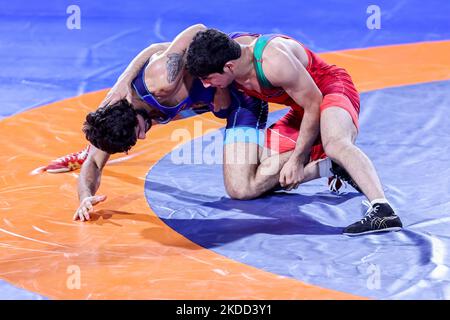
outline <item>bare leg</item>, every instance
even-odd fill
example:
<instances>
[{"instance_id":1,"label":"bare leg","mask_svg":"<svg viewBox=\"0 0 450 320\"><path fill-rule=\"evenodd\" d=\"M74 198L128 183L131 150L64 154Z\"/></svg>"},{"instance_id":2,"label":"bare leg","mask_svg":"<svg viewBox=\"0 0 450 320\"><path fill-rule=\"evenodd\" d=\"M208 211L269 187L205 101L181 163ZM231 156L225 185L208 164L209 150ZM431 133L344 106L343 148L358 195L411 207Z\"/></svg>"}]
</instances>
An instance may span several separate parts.
<instances>
[{"instance_id":1,"label":"bare leg","mask_svg":"<svg viewBox=\"0 0 450 320\"><path fill-rule=\"evenodd\" d=\"M321 134L322 140L326 154L334 161L344 168L350 175L370 201L377 199L384 199L385 197L380 180L370 159L354 144L357 134L357 130L348 112L341 108L337 107L331 107L324 110L321 114Z\"/></svg>"},{"instance_id":2,"label":"bare leg","mask_svg":"<svg viewBox=\"0 0 450 320\"><path fill-rule=\"evenodd\" d=\"M283 166L291 155L292 151L281 154L272 154L263 158L261 163L260 161L262 150L257 144L237 142L237 143L224 145L224 177L226 190L231 197L237 199L252 199L261 195L277 186L279 182L279 174ZM318 160L305 165L305 178L302 182L306 182L320 177L319 173Z\"/></svg>"}]
</instances>

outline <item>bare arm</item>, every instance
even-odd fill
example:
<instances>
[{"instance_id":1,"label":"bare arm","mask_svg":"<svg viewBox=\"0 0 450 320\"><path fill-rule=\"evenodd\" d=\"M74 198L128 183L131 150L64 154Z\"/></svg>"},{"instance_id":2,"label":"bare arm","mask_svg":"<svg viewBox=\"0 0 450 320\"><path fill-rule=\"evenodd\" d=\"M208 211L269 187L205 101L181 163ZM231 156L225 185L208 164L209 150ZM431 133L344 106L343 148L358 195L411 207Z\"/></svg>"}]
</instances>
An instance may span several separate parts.
<instances>
[{"instance_id":1,"label":"bare arm","mask_svg":"<svg viewBox=\"0 0 450 320\"><path fill-rule=\"evenodd\" d=\"M274 85L283 88L296 103L304 109L304 113L299 130L299 134L294 151L288 160L281 169L279 181L280 185L288 190L295 189L305 179L304 166L309 159L310 150L319 133L320 129L319 123L320 119L320 105L322 101L322 94L301 62L287 46L276 46L266 53L271 54L266 61L266 68L263 67L269 81Z\"/></svg>"},{"instance_id":2,"label":"bare arm","mask_svg":"<svg viewBox=\"0 0 450 320\"><path fill-rule=\"evenodd\" d=\"M294 101L304 109L304 115L301 124L298 138L295 149L291 157L303 163L306 162L312 146L319 133L320 107L322 100L322 95L316 84L300 61L293 54L286 50L275 49L276 55L275 59L271 59L268 65L266 76L272 84L283 88Z\"/></svg>"},{"instance_id":3,"label":"bare arm","mask_svg":"<svg viewBox=\"0 0 450 320\"><path fill-rule=\"evenodd\" d=\"M95 196L96 193L100 185L102 171L110 155L92 146L91 145L86 161L83 163L78 181L78 194L80 205L74 216L74 220L79 219L82 221L89 220L89 213L93 211L93 206L100 202L105 200L107 196Z\"/></svg>"},{"instance_id":4,"label":"bare arm","mask_svg":"<svg viewBox=\"0 0 450 320\"><path fill-rule=\"evenodd\" d=\"M177 35L167 48L157 59L162 60L160 64L155 63L156 69L153 73L156 77L156 74L165 74L165 80L161 79L160 86L166 87L175 86L182 77L185 64L185 59L184 57L187 50L194 37L199 31L206 30L206 26L202 24L197 24L187 28ZM157 65L165 66L165 71L158 69Z\"/></svg>"},{"instance_id":5,"label":"bare arm","mask_svg":"<svg viewBox=\"0 0 450 320\"><path fill-rule=\"evenodd\" d=\"M85 198L95 195L100 185L102 170L110 156L109 154L98 149L91 145L86 161L83 163L78 180L78 194L80 202Z\"/></svg>"},{"instance_id":6,"label":"bare arm","mask_svg":"<svg viewBox=\"0 0 450 320\"><path fill-rule=\"evenodd\" d=\"M180 67L184 67L178 65L179 61L177 60L174 61L174 57L181 56L182 57L194 37L198 32L207 29L203 24L196 24L187 28L177 35L172 42L159 43L150 45L149 47L145 49L135 57L127 68L120 77L118 81L123 80L130 82L135 78L140 70L145 64L156 52L161 52L162 50L161 56L167 60L169 64L173 65L172 73L168 75L168 80L172 81L179 74L176 72Z\"/></svg>"},{"instance_id":7,"label":"bare arm","mask_svg":"<svg viewBox=\"0 0 450 320\"><path fill-rule=\"evenodd\" d=\"M198 24L190 27L181 32L172 42L161 43L153 44L139 53L131 62L118 79L116 83L99 106L101 107L112 104L122 99L127 99L131 104L132 100L133 91L131 87L131 83L148 60L154 56L157 52L162 52L156 59L164 59L163 65L166 65L166 70L155 69L155 74L160 75L163 73L167 74L165 83L160 84L165 87L172 84L176 84L177 80L181 79L182 73L184 66L184 53L197 32L207 28L202 24ZM154 65L160 65L156 63Z\"/></svg>"},{"instance_id":8,"label":"bare arm","mask_svg":"<svg viewBox=\"0 0 450 320\"><path fill-rule=\"evenodd\" d=\"M151 45L142 51L133 59L125 70L118 79L117 81L126 81L130 83L137 75L141 69L145 64L155 53L160 52L166 50L170 46L170 42L163 43L156 43Z\"/></svg>"},{"instance_id":9,"label":"bare arm","mask_svg":"<svg viewBox=\"0 0 450 320\"><path fill-rule=\"evenodd\" d=\"M101 103L99 107L103 107L107 105L112 104L122 99L127 99L131 104L132 100L132 92L131 83L145 64L152 56L158 52L161 52L168 48L170 43L158 43L151 45L139 53L130 63L123 73L119 77L115 84L109 91L107 95Z\"/></svg>"}]
</instances>

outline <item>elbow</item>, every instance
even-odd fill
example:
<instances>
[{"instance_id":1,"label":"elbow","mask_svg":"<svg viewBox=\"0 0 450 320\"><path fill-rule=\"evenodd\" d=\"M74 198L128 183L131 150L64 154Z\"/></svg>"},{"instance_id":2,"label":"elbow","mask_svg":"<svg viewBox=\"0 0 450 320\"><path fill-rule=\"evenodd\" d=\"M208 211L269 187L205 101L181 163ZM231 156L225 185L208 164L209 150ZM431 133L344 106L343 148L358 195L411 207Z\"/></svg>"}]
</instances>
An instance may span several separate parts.
<instances>
[{"instance_id":1,"label":"elbow","mask_svg":"<svg viewBox=\"0 0 450 320\"><path fill-rule=\"evenodd\" d=\"M150 52L154 50L161 50L166 48L170 43L164 42L166 43L162 42L164 43L153 43L145 50L150 50Z\"/></svg>"},{"instance_id":2,"label":"elbow","mask_svg":"<svg viewBox=\"0 0 450 320\"><path fill-rule=\"evenodd\" d=\"M202 31L207 29L207 28L204 24L200 23L193 25L191 28L198 32L198 31Z\"/></svg>"},{"instance_id":3,"label":"elbow","mask_svg":"<svg viewBox=\"0 0 450 320\"><path fill-rule=\"evenodd\" d=\"M104 164L102 163L100 163L89 157L83 162L81 170L84 174L84 172L89 173L94 173L94 172L98 174L99 173L103 170Z\"/></svg>"}]
</instances>

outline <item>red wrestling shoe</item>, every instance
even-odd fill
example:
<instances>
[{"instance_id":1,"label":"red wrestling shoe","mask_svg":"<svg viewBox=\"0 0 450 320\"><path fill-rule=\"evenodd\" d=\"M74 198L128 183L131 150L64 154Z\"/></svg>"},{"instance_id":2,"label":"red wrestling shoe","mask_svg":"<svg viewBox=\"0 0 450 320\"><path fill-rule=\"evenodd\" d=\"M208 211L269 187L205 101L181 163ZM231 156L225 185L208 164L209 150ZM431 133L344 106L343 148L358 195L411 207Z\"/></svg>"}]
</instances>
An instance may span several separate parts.
<instances>
[{"instance_id":1,"label":"red wrestling shoe","mask_svg":"<svg viewBox=\"0 0 450 320\"><path fill-rule=\"evenodd\" d=\"M52 173L60 173L73 171L79 169L82 165L87 157L90 146L87 146L84 150L64 156L54 160L47 166L42 170Z\"/></svg>"}]
</instances>

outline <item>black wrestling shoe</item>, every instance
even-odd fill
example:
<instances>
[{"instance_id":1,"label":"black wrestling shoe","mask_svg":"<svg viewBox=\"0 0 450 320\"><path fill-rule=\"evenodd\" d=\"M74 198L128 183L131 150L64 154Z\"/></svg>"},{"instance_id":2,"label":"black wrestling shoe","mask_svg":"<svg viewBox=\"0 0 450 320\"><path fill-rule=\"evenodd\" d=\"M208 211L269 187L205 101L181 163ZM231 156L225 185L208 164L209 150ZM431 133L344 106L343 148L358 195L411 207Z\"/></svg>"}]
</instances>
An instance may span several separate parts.
<instances>
[{"instance_id":1,"label":"black wrestling shoe","mask_svg":"<svg viewBox=\"0 0 450 320\"><path fill-rule=\"evenodd\" d=\"M333 176L329 178L328 183L330 191L332 191L338 193L342 185L342 181L346 182L359 192L362 193L361 189L359 187L356 183L347 172L346 170L333 161L331 161L332 165L331 169L330 170L333 175Z\"/></svg>"},{"instance_id":2,"label":"black wrestling shoe","mask_svg":"<svg viewBox=\"0 0 450 320\"><path fill-rule=\"evenodd\" d=\"M388 203L376 203L372 206L370 206L363 219L349 226L344 229L343 234L350 236L354 236L380 232L394 231L398 231L402 229L402 223L399 217L395 213L391 207Z\"/></svg>"}]
</instances>

